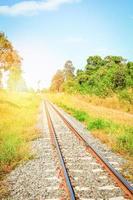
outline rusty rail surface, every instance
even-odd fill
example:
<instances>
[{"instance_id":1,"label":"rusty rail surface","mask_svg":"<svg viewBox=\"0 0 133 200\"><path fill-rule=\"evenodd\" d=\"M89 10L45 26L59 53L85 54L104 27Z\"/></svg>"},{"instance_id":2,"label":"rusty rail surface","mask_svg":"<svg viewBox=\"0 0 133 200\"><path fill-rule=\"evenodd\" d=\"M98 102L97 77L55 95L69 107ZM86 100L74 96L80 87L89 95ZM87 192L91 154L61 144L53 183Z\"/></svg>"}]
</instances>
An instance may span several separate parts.
<instances>
[{"instance_id":1,"label":"rusty rail surface","mask_svg":"<svg viewBox=\"0 0 133 200\"><path fill-rule=\"evenodd\" d=\"M56 149L57 151L60 163L63 176L63 178L65 182L65 186L68 193L68 195L70 199L71 200L76 200L75 193L72 186L71 181L69 177L69 175L66 168L63 156L61 150L57 137L56 133L51 117L48 109L47 106L46 101L45 103L45 107L46 113L48 124L49 129L51 137L52 143Z\"/></svg>"},{"instance_id":2,"label":"rusty rail surface","mask_svg":"<svg viewBox=\"0 0 133 200\"><path fill-rule=\"evenodd\" d=\"M85 139L71 124L61 113L52 103L48 102L56 112L61 118L67 126L71 131L71 132L75 134L78 138L85 146L87 151L89 151L105 169L111 176L114 180L117 185L124 191L126 197L128 197L133 200L133 188L123 176L116 170L114 168L99 152L86 141L86 137Z\"/></svg>"}]
</instances>

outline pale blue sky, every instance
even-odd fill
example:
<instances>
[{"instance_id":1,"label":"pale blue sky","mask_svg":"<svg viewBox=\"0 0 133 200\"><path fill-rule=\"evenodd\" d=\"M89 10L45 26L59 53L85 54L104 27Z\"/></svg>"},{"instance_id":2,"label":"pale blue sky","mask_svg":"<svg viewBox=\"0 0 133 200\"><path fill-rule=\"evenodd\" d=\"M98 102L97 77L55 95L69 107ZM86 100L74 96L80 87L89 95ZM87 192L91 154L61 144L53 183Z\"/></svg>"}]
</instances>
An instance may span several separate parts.
<instances>
[{"instance_id":1,"label":"pale blue sky","mask_svg":"<svg viewBox=\"0 0 133 200\"><path fill-rule=\"evenodd\" d=\"M85 64L88 56L97 54L103 56L109 55L110 54L123 56L129 60L133 60L133 0L40 0L33 1L27 0L28 1L18 0L0 0L0 30L5 32L8 37L13 43L15 48L19 51L23 58L23 69L25 78L30 86L36 86L38 80L42 80L42 86L48 87L52 76L58 68L63 67L64 63L67 59L71 59L76 68L83 67Z\"/></svg>"}]
</instances>

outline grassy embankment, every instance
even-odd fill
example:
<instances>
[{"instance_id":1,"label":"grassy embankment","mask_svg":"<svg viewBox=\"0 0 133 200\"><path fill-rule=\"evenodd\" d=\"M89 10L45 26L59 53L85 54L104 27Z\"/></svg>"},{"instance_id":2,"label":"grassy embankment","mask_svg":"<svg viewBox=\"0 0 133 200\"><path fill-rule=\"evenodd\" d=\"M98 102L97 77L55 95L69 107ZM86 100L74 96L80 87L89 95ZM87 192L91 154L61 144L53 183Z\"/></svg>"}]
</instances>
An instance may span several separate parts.
<instances>
[{"instance_id":1,"label":"grassy embankment","mask_svg":"<svg viewBox=\"0 0 133 200\"><path fill-rule=\"evenodd\" d=\"M40 102L40 98L36 94L30 93L9 93L4 91L0 91L0 180L2 181L4 174L5 174L9 172L17 165L24 160L30 159L30 151L29 144L28 142L38 137L39 137L39 131L35 126L37 119L38 107ZM2 186L2 182L1 181L0 183L0 193L1 195L4 191L4 186Z\"/></svg>"},{"instance_id":2,"label":"grassy embankment","mask_svg":"<svg viewBox=\"0 0 133 200\"><path fill-rule=\"evenodd\" d=\"M112 150L118 153L119 153L129 160L129 161L126 166L123 166L123 171L125 171L125 176L133 180L133 174L132 169L133 157L132 159L133 153L133 115L122 111L122 107L118 102L120 101L116 100L116 107L120 110L116 110L111 108L115 108L115 104L112 104L114 105L109 104L109 108L107 108L108 102L110 100L103 99L99 99L99 102L97 97L90 97L77 95L53 94L47 94L46 96L52 101L61 107L77 119L85 124L89 131L90 129L92 133L92 134L103 142L107 144ZM126 174L126 168L128 168L128 174ZM131 167L131 172L129 173L130 169ZM114 101L113 98L112 101ZM111 98L110 101L111 103ZM125 109L126 105L124 108Z\"/></svg>"}]
</instances>

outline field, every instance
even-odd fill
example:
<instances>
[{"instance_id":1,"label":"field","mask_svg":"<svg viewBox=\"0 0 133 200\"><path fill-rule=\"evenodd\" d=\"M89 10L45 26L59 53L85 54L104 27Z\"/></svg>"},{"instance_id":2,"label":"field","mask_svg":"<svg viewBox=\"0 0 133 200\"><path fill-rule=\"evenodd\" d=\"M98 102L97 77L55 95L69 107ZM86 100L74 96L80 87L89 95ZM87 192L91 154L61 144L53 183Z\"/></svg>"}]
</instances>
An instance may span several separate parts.
<instances>
[{"instance_id":1,"label":"field","mask_svg":"<svg viewBox=\"0 0 133 200\"><path fill-rule=\"evenodd\" d=\"M133 115L129 113L122 111L122 107L120 110L116 109L108 108L107 105L105 98L104 100L101 107L100 103L96 105L96 100L93 101L93 96L90 103L90 97L78 95L70 95L62 93L49 93L51 94L46 94L46 97L55 103L77 119L85 124L88 130L91 130L91 132L94 136L98 138L103 142L107 144L112 150L120 154L128 160L127 166L123 166L123 171L125 167L129 167L129 169L132 165L133 159L133 125L132 127L133 121ZM133 177L130 172L131 180ZM117 107L118 105L118 100L117 102ZM107 106L104 106L104 102L105 104Z\"/></svg>"},{"instance_id":2,"label":"field","mask_svg":"<svg viewBox=\"0 0 133 200\"><path fill-rule=\"evenodd\" d=\"M0 94L0 181L0 194L2 194L4 189L5 189L2 185L2 180L5 174L11 171L15 166L19 164L23 161L31 158L29 141L33 140L38 137L39 137L40 133L38 129L37 129L35 125L36 125L38 110L40 102L40 97L33 93L9 93L5 91L1 91Z\"/></svg>"}]
</instances>

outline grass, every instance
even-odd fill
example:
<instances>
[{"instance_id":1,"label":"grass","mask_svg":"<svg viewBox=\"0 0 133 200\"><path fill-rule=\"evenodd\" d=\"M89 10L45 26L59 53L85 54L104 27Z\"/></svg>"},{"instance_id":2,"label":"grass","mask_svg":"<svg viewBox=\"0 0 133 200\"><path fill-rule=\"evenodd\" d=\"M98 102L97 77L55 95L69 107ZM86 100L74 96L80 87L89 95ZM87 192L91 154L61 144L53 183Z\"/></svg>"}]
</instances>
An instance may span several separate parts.
<instances>
[{"instance_id":1,"label":"grass","mask_svg":"<svg viewBox=\"0 0 133 200\"><path fill-rule=\"evenodd\" d=\"M90 130L95 130L104 129L110 127L110 123L109 122L99 118L95 118L97 119L91 119L88 124L87 128Z\"/></svg>"},{"instance_id":2,"label":"grass","mask_svg":"<svg viewBox=\"0 0 133 200\"><path fill-rule=\"evenodd\" d=\"M115 109L121 111L127 112L133 114L133 103L130 101L125 101L126 97L122 98L122 94L120 95L119 96L114 94L113 96L104 98L93 95L89 96L91 95L77 95L80 100L85 102L87 103L91 103L96 106L102 106L106 108ZM127 92L126 93L127 95Z\"/></svg>"},{"instance_id":3,"label":"grass","mask_svg":"<svg viewBox=\"0 0 133 200\"><path fill-rule=\"evenodd\" d=\"M39 137L40 133L38 129L37 130L35 126L37 119L38 108L40 101L40 97L33 93L11 93L4 91L0 91L0 177L1 181L3 179L3 175L9 172L17 165L21 162L30 158L30 150L29 141L33 140L38 137ZM0 192L0 196L1 194L3 192ZM1 187L0 191L2 191Z\"/></svg>"},{"instance_id":4,"label":"grass","mask_svg":"<svg viewBox=\"0 0 133 200\"><path fill-rule=\"evenodd\" d=\"M75 110L73 116L77 119L82 122L83 120L84 122L87 117L87 114L83 111Z\"/></svg>"},{"instance_id":5,"label":"grass","mask_svg":"<svg viewBox=\"0 0 133 200\"><path fill-rule=\"evenodd\" d=\"M99 131L99 136L101 131L105 136L107 138L108 136L108 142L107 142L110 147L112 147L113 150L116 150L123 153L126 153L131 156L133 155L133 137L132 139L133 133L133 127L129 127L115 123L111 121L100 118L95 118L89 115L85 112L84 111L75 109L59 103L57 103L57 104L70 114L76 118L78 120L85 123L88 130L92 130L92 134L93 132L96 137L95 132ZM110 144L109 140L110 142L109 138L111 138L112 142ZM112 144L113 141L113 146L111 146ZM105 138L104 141L105 143ZM98 135L97 136L98 138Z\"/></svg>"},{"instance_id":6,"label":"grass","mask_svg":"<svg viewBox=\"0 0 133 200\"><path fill-rule=\"evenodd\" d=\"M125 125L130 126L132 126L133 122L133 115L130 113L125 112L116 108L114 109L112 109L114 102L113 100L111 104L111 99L108 103L108 97L106 103L106 98L104 99L99 98L99 103L98 101L98 97L91 97L87 95L85 96L84 94L83 96L79 95L72 95L61 93L53 94L55 93L49 93L45 95L48 96L46 97L52 99L57 102L61 102L69 107L76 108L78 107L78 110L85 111L83 112L90 113L88 114L95 118L100 118L113 121L114 122ZM107 107L107 106L109 102L109 107ZM90 99L92 100L89 100Z\"/></svg>"},{"instance_id":7,"label":"grass","mask_svg":"<svg viewBox=\"0 0 133 200\"><path fill-rule=\"evenodd\" d=\"M98 110L97 106L93 111L93 116L87 107L87 104L80 100L76 98L71 97L61 94L61 98L59 98L59 94L46 94L47 98L48 98L66 111L77 119L85 124L88 130L91 130L92 134L103 142L107 144L112 150L118 153L119 153L127 159L129 160L129 164L133 162L133 126L131 126L131 121L133 122L133 118L132 117L132 121L130 117L129 124L127 115L124 115L125 113L122 114L123 119L122 120L118 120L114 118L114 112L112 116L110 111L110 116L108 117L105 116L109 113L105 114L97 115ZM133 174L131 175L130 173L130 177L133 181ZM74 104L77 103L78 101L78 104ZM128 176L127 173L126 176Z\"/></svg>"}]
</instances>

